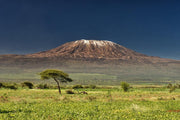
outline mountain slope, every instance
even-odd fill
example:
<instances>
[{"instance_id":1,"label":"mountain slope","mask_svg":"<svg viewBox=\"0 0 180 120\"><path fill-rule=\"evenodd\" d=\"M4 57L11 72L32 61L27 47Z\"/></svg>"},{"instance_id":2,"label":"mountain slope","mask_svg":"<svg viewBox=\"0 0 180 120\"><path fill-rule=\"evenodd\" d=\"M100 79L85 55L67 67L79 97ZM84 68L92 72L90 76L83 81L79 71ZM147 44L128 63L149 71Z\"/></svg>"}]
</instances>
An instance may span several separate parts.
<instances>
[{"instance_id":1,"label":"mountain slope","mask_svg":"<svg viewBox=\"0 0 180 120\"><path fill-rule=\"evenodd\" d=\"M157 57L149 56L139 53L124 47L120 45L110 41L96 40L87 40L81 39L83 40L79 40L66 43L56 48L50 50L32 54L22 55L0 55L0 65L3 66L27 66L31 67L36 66L34 67L41 66L46 66L67 65L73 63L73 65L78 64L90 64L91 62L99 64L116 64L114 65L121 64L162 64L166 65L174 63L179 65L180 61L176 60L166 59Z\"/></svg>"},{"instance_id":2,"label":"mountain slope","mask_svg":"<svg viewBox=\"0 0 180 120\"><path fill-rule=\"evenodd\" d=\"M89 40L81 39L83 40L79 40L71 42L66 43L56 48L50 50L37 53L33 54L26 55L26 57L31 58L49 58L60 57L62 60L63 58L70 59L80 59L84 60L93 59L98 60L96 59L111 60L121 60L129 62L138 63L149 63L168 62L175 62L175 60L165 59L157 57L149 56L142 54L126 48L120 45L110 41L106 41L100 40L101 41L95 40Z\"/></svg>"},{"instance_id":3,"label":"mountain slope","mask_svg":"<svg viewBox=\"0 0 180 120\"><path fill-rule=\"evenodd\" d=\"M34 54L32 54L29 56L36 57L56 57L58 56L72 58L98 58L115 59L122 58L125 56L145 56L142 54L140 54L131 50L128 49L122 46L117 44L110 41L106 41L88 40L77 40L79 41L75 41L67 43L66 43L56 48L46 51Z\"/></svg>"}]
</instances>

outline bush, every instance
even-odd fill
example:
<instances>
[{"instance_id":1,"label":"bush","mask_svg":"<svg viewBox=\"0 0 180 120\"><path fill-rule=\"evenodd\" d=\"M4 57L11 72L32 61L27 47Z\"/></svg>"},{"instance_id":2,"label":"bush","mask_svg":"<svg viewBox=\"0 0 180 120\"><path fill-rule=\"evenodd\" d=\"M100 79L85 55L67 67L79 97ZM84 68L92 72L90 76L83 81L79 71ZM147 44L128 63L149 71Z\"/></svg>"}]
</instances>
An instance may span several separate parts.
<instances>
[{"instance_id":1,"label":"bush","mask_svg":"<svg viewBox=\"0 0 180 120\"><path fill-rule=\"evenodd\" d=\"M71 90L66 90L66 93L69 94L76 94Z\"/></svg>"},{"instance_id":2,"label":"bush","mask_svg":"<svg viewBox=\"0 0 180 120\"><path fill-rule=\"evenodd\" d=\"M173 86L170 82L167 86L167 88L171 88Z\"/></svg>"},{"instance_id":3,"label":"bush","mask_svg":"<svg viewBox=\"0 0 180 120\"><path fill-rule=\"evenodd\" d=\"M3 87L3 83L0 83L0 88Z\"/></svg>"},{"instance_id":4,"label":"bush","mask_svg":"<svg viewBox=\"0 0 180 120\"><path fill-rule=\"evenodd\" d=\"M8 86L8 88L16 90L18 87L15 85L12 85Z\"/></svg>"},{"instance_id":5,"label":"bush","mask_svg":"<svg viewBox=\"0 0 180 120\"><path fill-rule=\"evenodd\" d=\"M18 87L16 83L10 84L12 83L0 83L0 88L3 87L3 88L14 89L14 90L18 89Z\"/></svg>"},{"instance_id":6,"label":"bush","mask_svg":"<svg viewBox=\"0 0 180 120\"><path fill-rule=\"evenodd\" d=\"M174 85L170 83L167 85L167 88L169 88L169 93L173 93L171 92L175 91L176 88L180 88L180 85L178 84Z\"/></svg>"},{"instance_id":7,"label":"bush","mask_svg":"<svg viewBox=\"0 0 180 120\"><path fill-rule=\"evenodd\" d=\"M176 86L173 86L169 89L169 93L172 93L174 90L175 92Z\"/></svg>"},{"instance_id":8,"label":"bush","mask_svg":"<svg viewBox=\"0 0 180 120\"><path fill-rule=\"evenodd\" d=\"M126 92L129 90L130 86L127 82L121 82L121 87L125 93Z\"/></svg>"},{"instance_id":9,"label":"bush","mask_svg":"<svg viewBox=\"0 0 180 120\"><path fill-rule=\"evenodd\" d=\"M71 88L75 89L79 89L84 87L81 85L75 85Z\"/></svg>"},{"instance_id":10,"label":"bush","mask_svg":"<svg viewBox=\"0 0 180 120\"><path fill-rule=\"evenodd\" d=\"M33 85L34 87L33 83L29 82L23 82L22 85L22 87L28 87L29 89L33 89Z\"/></svg>"},{"instance_id":11,"label":"bush","mask_svg":"<svg viewBox=\"0 0 180 120\"><path fill-rule=\"evenodd\" d=\"M89 88L94 89L96 88L96 85L89 85Z\"/></svg>"},{"instance_id":12,"label":"bush","mask_svg":"<svg viewBox=\"0 0 180 120\"><path fill-rule=\"evenodd\" d=\"M14 90L18 89L17 85L7 85L3 87L5 88L14 89Z\"/></svg>"},{"instance_id":13,"label":"bush","mask_svg":"<svg viewBox=\"0 0 180 120\"><path fill-rule=\"evenodd\" d=\"M36 88L41 89L50 89L50 86L47 84L40 84L36 86L38 87Z\"/></svg>"}]
</instances>

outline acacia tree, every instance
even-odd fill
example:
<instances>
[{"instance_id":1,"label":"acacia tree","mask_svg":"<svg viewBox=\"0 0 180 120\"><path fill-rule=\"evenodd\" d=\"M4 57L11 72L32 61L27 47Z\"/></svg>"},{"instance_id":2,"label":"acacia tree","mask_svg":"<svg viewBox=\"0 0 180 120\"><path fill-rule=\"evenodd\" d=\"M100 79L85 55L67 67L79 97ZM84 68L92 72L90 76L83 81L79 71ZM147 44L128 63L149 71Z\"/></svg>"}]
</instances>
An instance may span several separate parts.
<instances>
[{"instance_id":1,"label":"acacia tree","mask_svg":"<svg viewBox=\"0 0 180 120\"><path fill-rule=\"evenodd\" d=\"M46 69L48 70L45 70L38 74L40 75L42 80L48 79L52 79L50 78L54 79L58 86L59 94L61 94L60 82L61 83L65 83L74 81L70 78L69 79L69 75L68 74L63 72L63 71L51 69Z\"/></svg>"}]
</instances>

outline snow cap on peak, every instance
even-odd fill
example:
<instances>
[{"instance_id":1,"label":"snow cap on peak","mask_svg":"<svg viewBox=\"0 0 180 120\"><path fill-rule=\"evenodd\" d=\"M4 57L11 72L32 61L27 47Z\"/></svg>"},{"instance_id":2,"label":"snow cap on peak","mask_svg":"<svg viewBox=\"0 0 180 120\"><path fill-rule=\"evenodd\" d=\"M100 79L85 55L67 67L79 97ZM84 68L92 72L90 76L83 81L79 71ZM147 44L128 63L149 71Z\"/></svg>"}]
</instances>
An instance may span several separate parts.
<instances>
[{"instance_id":1,"label":"snow cap on peak","mask_svg":"<svg viewBox=\"0 0 180 120\"><path fill-rule=\"evenodd\" d=\"M107 40L90 40L83 39L75 41L75 43L79 42L85 44L92 44L98 46L112 45L116 44L115 43Z\"/></svg>"}]
</instances>

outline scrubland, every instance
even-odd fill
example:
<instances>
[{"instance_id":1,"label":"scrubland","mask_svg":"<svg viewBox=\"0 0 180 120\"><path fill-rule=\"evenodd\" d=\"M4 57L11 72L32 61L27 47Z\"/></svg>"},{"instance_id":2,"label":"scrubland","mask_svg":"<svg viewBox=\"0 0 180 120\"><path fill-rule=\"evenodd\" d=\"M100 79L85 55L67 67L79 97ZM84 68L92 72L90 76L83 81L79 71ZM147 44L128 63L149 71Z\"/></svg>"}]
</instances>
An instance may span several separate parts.
<instances>
[{"instance_id":1,"label":"scrubland","mask_svg":"<svg viewBox=\"0 0 180 120\"><path fill-rule=\"evenodd\" d=\"M59 95L57 89L37 89L19 88L15 90L0 88L0 119L5 120L56 120L60 119L65 120L98 120L96 119L103 120L179 120L180 116L180 89L176 89L176 90L170 93L168 88L164 86L148 86L141 85L137 86L133 86L128 92L124 92L119 86L100 86L93 89L91 88L71 89L71 87L67 87L62 89L62 95ZM67 94L66 91L70 89L75 93L73 94ZM85 91L89 94L79 94L83 91Z\"/></svg>"}]
</instances>

